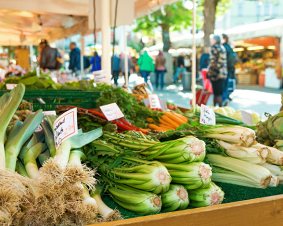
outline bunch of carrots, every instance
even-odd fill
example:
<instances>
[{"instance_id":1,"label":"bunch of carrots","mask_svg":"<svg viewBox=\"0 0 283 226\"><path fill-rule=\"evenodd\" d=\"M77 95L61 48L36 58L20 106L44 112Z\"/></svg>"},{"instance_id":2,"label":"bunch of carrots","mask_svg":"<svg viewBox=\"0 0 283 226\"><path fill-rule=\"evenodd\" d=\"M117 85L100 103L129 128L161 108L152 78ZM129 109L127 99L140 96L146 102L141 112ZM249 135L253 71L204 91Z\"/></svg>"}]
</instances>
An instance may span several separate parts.
<instances>
[{"instance_id":1,"label":"bunch of carrots","mask_svg":"<svg viewBox=\"0 0 283 226\"><path fill-rule=\"evenodd\" d=\"M150 118L147 119L148 123L149 121L148 127L153 130L159 132L165 132L170 130L174 130L183 124L188 122L188 119L184 116L175 112L171 111L166 111L168 112L164 112L164 114L160 117L158 125L154 124L154 120Z\"/></svg>"}]
</instances>

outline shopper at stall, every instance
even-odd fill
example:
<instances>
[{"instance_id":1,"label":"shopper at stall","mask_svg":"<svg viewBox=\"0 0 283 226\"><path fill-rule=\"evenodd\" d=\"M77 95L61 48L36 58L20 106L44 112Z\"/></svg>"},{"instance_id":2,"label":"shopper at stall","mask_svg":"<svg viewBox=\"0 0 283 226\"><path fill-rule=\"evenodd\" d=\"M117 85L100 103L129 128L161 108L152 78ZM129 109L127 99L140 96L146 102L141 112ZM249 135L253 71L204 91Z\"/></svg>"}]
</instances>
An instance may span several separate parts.
<instances>
[{"instance_id":1,"label":"shopper at stall","mask_svg":"<svg viewBox=\"0 0 283 226\"><path fill-rule=\"evenodd\" d=\"M120 59L118 55L116 54L114 54L111 59L112 65L112 75L114 80L114 84L117 86L118 86L118 82L120 70Z\"/></svg>"},{"instance_id":2,"label":"shopper at stall","mask_svg":"<svg viewBox=\"0 0 283 226\"><path fill-rule=\"evenodd\" d=\"M159 53L156 58L155 61L155 77L156 75L155 85L157 90L160 86L160 88L162 91L164 87L164 77L166 70L166 65L165 67L166 61L166 60L162 51L159 51Z\"/></svg>"},{"instance_id":3,"label":"shopper at stall","mask_svg":"<svg viewBox=\"0 0 283 226\"><path fill-rule=\"evenodd\" d=\"M140 57L138 61L138 63L140 70L141 75L144 79L145 83L148 83L148 79L150 75L151 71L152 73L154 69L154 65L153 60L149 55L147 51L144 51L144 52Z\"/></svg>"},{"instance_id":4,"label":"shopper at stall","mask_svg":"<svg viewBox=\"0 0 283 226\"><path fill-rule=\"evenodd\" d=\"M218 105L221 107L223 104L222 96L223 96L224 89L225 85L225 81L227 77L227 63L226 52L224 47L221 43L221 39L219 35L214 35L211 40L210 65L209 63L208 74L208 78L209 78L211 82L213 87L214 101L214 106Z\"/></svg>"},{"instance_id":5,"label":"shopper at stall","mask_svg":"<svg viewBox=\"0 0 283 226\"><path fill-rule=\"evenodd\" d=\"M185 59L183 54L179 55L177 58L177 63L176 61L177 65L176 70L174 76L174 78L173 78L175 85L178 82L180 74L182 74L182 75L186 72L185 63Z\"/></svg>"},{"instance_id":6,"label":"shopper at stall","mask_svg":"<svg viewBox=\"0 0 283 226\"><path fill-rule=\"evenodd\" d=\"M92 64L91 68L91 72L97 71L101 70L101 58L95 50L94 53L94 54L90 61L91 66Z\"/></svg>"},{"instance_id":7,"label":"shopper at stall","mask_svg":"<svg viewBox=\"0 0 283 226\"><path fill-rule=\"evenodd\" d=\"M80 49L77 47L75 42L71 42L69 47L70 49L70 53L69 55L70 59L69 68L75 75L79 75L81 67L81 58L80 60L81 54Z\"/></svg>"},{"instance_id":8,"label":"shopper at stall","mask_svg":"<svg viewBox=\"0 0 283 226\"><path fill-rule=\"evenodd\" d=\"M209 64L209 47L204 47L204 50L202 54L201 55L199 63L199 69L201 73L203 71L201 70L206 70L208 68Z\"/></svg>"},{"instance_id":9,"label":"shopper at stall","mask_svg":"<svg viewBox=\"0 0 283 226\"><path fill-rule=\"evenodd\" d=\"M62 64L62 59L60 54L57 48L53 48L51 47L46 39L43 39L39 44L40 53L39 62L40 68L42 68L44 70L48 69L49 70L57 70L61 68Z\"/></svg>"},{"instance_id":10,"label":"shopper at stall","mask_svg":"<svg viewBox=\"0 0 283 226\"><path fill-rule=\"evenodd\" d=\"M233 50L233 49L229 43L229 37L225 34L222 35L223 41L223 45L226 51L227 63L227 77L225 83L224 91L223 96L223 101L224 105L228 105L230 98L230 94L228 90L229 86L229 81L235 78L235 69L236 57L237 59L236 54ZM232 82L232 84L236 84L234 83ZM231 87L232 89L234 88L232 87Z\"/></svg>"},{"instance_id":11,"label":"shopper at stall","mask_svg":"<svg viewBox=\"0 0 283 226\"><path fill-rule=\"evenodd\" d=\"M126 76L126 72L125 63L126 62L125 55L126 54L122 53L120 55L120 70L124 77ZM128 74L127 76L129 77L131 73L132 69L132 61L130 56L126 57L128 58ZM125 79L126 81L126 78Z\"/></svg>"}]
</instances>

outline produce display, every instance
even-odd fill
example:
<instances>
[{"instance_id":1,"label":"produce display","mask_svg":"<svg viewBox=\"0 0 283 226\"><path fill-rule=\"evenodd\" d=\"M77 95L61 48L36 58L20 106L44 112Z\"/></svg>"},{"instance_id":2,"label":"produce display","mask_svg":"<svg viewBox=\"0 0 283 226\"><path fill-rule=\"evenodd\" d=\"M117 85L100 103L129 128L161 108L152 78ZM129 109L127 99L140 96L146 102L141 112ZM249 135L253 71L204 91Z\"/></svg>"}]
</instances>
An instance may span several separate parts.
<instances>
[{"instance_id":1,"label":"produce display","mask_svg":"<svg viewBox=\"0 0 283 226\"><path fill-rule=\"evenodd\" d=\"M137 96L143 87L135 88L134 95L121 88L117 88L104 84L93 86L92 82L84 81L55 86L50 85L49 89L71 89L94 90L100 92L100 97L96 100L98 108L92 109L77 107L78 127L78 134L68 138L58 145L54 135L54 122L59 115L76 107L74 106L57 106L56 115L47 115L41 110L32 113L29 103L22 102L25 90L29 85L24 79L30 79L30 84L42 89L32 74L24 78L19 78L17 87L0 97L0 157L0 224L15 225L83 225L126 218L125 210L133 216L148 215L220 204L227 199L225 190L220 187L231 184L245 188L269 189L269 187L276 187L283 183L283 139L282 135L283 121L282 112L270 117L264 122L259 122L256 128L242 122L242 118L233 117L227 110L216 110L216 125L205 125L200 123L200 109L157 111L147 108ZM110 121L99 107L116 102L124 116Z\"/></svg>"}]
</instances>

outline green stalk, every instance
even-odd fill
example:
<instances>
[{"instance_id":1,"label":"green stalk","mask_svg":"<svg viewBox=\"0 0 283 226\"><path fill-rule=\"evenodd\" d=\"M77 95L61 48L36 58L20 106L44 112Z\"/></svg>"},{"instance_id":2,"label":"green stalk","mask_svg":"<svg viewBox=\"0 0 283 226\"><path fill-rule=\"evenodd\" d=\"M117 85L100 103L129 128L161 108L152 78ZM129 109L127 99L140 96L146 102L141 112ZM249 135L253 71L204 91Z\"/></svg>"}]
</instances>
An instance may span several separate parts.
<instances>
[{"instance_id":1,"label":"green stalk","mask_svg":"<svg viewBox=\"0 0 283 226\"><path fill-rule=\"evenodd\" d=\"M16 167L16 172L25 177L29 177L24 166L20 160L17 160Z\"/></svg>"},{"instance_id":2,"label":"green stalk","mask_svg":"<svg viewBox=\"0 0 283 226\"><path fill-rule=\"evenodd\" d=\"M48 124L47 121L43 121L43 123L41 125L43 129L45 137L45 141L48 147L51 157L54 157L56 153L56 149L55 144L53 131L52 130Z\"/></svg>"},{"instance_id":3,"label":"green stalk","mask_svg":"<svg viewBox=\"0 0 283 226\"><path fill-rule=\"evenodd\" d=\"M43 118L43 114L41 109L34 114L30 115L29 115L18 132L18 133L13 136L8 136L8 138L5 148L6 146L6 168L9 169L13 171L15 170L17 158L23 145L31 136L35 130L40 124Z\"/></svg>"},{"instance_id":4,"label":"green stalk","mask_svg":"<svg viewBox=\"0 0 283 226\"><path fill-rule=\"evenodd\" d=\"M29 177L33 179L35 179L38 177L39 173L39 172L36 160L40 154L42 152L47 148L46 144L42 143L37 143L37 144L30 148L26 153L23 159L25 167L26 170Z\"/></svg>"},{"instance_id":5,"label":"green stalk","mask_svg":"<svg viewBox=\"0 0 283 226\"><path fill-rule=\"evenodd\" d=\"M4 145L6 132L8 125L16 111L22 100L25 90L25 89L24 85L20 84L19 84L9 93L4 94L0 99L0 107L1 105L0 114L0 122L1 120L0 127L0 169L5 169L5 161L6 163L5 156L5 149Z\"/></svg>"},{"instance_id":6,"label":"green stalk","mask_svg":"<svg viewBox=\"0 0 283 226\"><path fill-rule=\"evenodd\" d=\"M283 166L283 152L275 148L260 144L261 143L257 143L253 145L253 147L261 149L268 149L269 151L267 158L267 162L270 163L278 165Z\"/></svg>"},{"instance_id":7,"label":"green stalk","mask_svg":"<svg viewBox=\"0 0 283 226\"><path fill-rule=\"evenodd\" d=\"M49 159L50 159L51 155L50 157L50 153L48 149L47 150L40 154L38 157L39 162L41 166L43 166L45 162Z\"/></svg>"}]
</instances>

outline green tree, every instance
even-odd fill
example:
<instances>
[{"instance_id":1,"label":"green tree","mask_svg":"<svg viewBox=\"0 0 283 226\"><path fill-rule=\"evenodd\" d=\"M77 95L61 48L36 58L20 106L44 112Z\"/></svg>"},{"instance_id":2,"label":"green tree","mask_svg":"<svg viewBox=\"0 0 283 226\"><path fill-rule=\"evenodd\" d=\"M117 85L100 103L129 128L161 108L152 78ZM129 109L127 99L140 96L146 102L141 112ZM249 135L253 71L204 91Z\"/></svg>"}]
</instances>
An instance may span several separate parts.
<instances>
[{"instance_id":1,"label":"green tree","mask_svg":"<svg viewBox=\"0 0 283 226\"><path fill-rule=\"evenodd\" d=\"M164 8L154 12L151 15L142 17L136 20L136 26L135 31L140 31L146 35L152 35L154 30L159 27L162 31L163 51L167 53L170 48L171 42L170 35L170 31L177 31L190 26L192 21L192 13L184 7L182 1L177 2L169 5L164 6Z\"/></svg>"}]
</instances>

